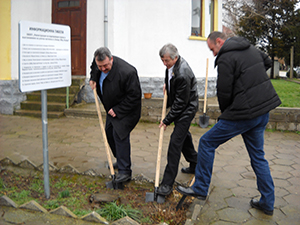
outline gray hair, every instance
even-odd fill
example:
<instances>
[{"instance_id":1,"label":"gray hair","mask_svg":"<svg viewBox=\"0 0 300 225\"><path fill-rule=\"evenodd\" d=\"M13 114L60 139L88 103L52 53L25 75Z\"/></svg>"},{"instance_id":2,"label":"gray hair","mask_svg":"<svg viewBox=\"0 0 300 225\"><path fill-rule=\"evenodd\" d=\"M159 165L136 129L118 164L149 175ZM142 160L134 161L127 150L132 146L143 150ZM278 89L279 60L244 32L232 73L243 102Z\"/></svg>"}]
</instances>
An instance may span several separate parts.
<instances>
[{"instance_id":1,"label":"gray hair","mask_svg":"<svg viewBox=\"0 0 300 225\"><path fill-rule=\"evenodd\" d=\"M111 59L112 55L110 51L107 47L101 47L97 49L94 53L94 58L98 61L104 61L106 58L107 56L110 60Z\"/></svg>"},{"instance_id":2,"label":"gray hair","mask_svg":"<svg viewBox=\"0 0 300 225\"><path fill-rule=\"evenodd\" d=\"M169 44L164 45L161 49L160 48L159 54L161 58L164 57L165 54L169 54L170 58L173 59L174 59L179 56L179 53L177 49L174 45L169 43Z\"/></svg>"},{"instance_id":3,"label":"gray hair","mask_svg":"<svg viewBox=\"0 0 300 225\"><path fill-rule=\"evenodd\" d=\"M211 42L215 44L216 44L216 40L217 38L221 38L222 40L226 40L227 38L227 36L223 33L218 31L214 31L210 33L207 39L210 39Z\"/></svg>"}]
</instances>

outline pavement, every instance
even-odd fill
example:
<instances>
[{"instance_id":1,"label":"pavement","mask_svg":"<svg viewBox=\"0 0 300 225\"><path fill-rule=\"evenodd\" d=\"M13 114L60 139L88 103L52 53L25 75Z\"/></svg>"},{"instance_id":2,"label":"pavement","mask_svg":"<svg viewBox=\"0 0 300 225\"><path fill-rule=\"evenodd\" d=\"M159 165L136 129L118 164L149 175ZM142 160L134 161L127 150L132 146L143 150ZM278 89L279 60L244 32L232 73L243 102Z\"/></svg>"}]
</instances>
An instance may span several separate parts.
<instances>
[{"instance_id":1,"label":"pavement","mask_svg":"<svg viewBox=\"0 0 300 225\"><path fill-rule=\"evenodd\" d=\"M257 225L264 224L280 224L300 225L300 134L289 132L265 131L265 149L266 157L269 162L275 185L275 208L273 216L268 216L256 209L251 208L249 203L252 198L259 198L259 192L257 191L255 175L250 165L250 161L241 136L237 136L221 146L216 150L210 195L204 204L198 203L195 199L195 209L185 224L212 224L216 225L231 224L253 224ZM92 170L97 173L109 176L110 172L106 167L107 160L100 130L98 118L79 118L63 117L58 119L48 119L48 148L50 164L57 168L63 168L70 165L80 173ZM40 118L23 117L10 115L0 115L0 160L9 157L16 165L26 159L38 166L43 163L42 122ZM157 155L159 131L158 124L154 123L139 123L131 134L131 140L132 150L131 154L133 177L141 174L154 180ZM162 177L167 158L167 148L173 127L169 126L164 133L163 149L161 163L160 177ZM210 128L201 128L197 126L191 126L190 131L192 135L195 148L197 150L199 139ZM191 179L191 175L180 173L182 167L188 166L187 162L181 157L178 174L176 179L177 183L185 183Z\"/></svg>"}]
</instances>

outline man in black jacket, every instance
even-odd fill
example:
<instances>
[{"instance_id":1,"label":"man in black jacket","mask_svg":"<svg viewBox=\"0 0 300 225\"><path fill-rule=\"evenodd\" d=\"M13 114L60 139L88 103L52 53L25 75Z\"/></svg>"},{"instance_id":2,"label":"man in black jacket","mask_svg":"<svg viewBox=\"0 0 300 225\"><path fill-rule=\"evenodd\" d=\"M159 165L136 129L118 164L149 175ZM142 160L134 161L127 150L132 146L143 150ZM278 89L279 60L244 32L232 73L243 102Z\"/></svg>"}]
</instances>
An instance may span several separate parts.
<instances>
[{"instance_id":1,"label":"man in black jacket","mask_svg":"<svg viewBox=\"0 0 300 225\"><path fill-rule=\"evenodd\" d=\"M245 38L239 37L234 37L227 39L223 33L219 32L212 32L208 37L207 42L208 46L216 57L214 66L218 66L217 91L217 95L221 112L218 122L207 132L201 137L198 148L198 163L196 169L195 176L196 180L193 186L189 188L178 186L177 190L183 194L200 198L205 199L207 195L211 179L215 150L219 146L237 135L241 134L251 160L251 165L256 175L258 189L261 194L260 200L252 199L250 202L251 206L263 211L266 215L273 215L274 203L274 184L270 172L268 162L264 157L264 131L269 119L269 111L279 106L281 102L271 83L265 71L270 68L272 63L268 56L255 48Z\"/></svg>"},{"instance_id":2,"label":"man in black jacket","mask_svg":"<svg viewBox=\"0 0 300 225\"><path fill-rule=\"evenodd\" d=\"M107 113L105 131L106 131L107 139L113 154L117 159L118 172L115 182L124 182L130 180L132 175L131 166L131 158L130 133L139 121L141 114L141 89L137 71L134 67L123 60L122 59L112 55L108 48L103 47L96 50L94 54L94 59L91 66L91 70L90 85L92 89L96 88L98 96L99 96Z\"/></svg>"},{"instance_id":3,"label":"man in black jacket","mask_svg":"<svg viewBox=\"0 0 300 225\"><path fill-rule=\"evenodd\" d=\"M176 47L171 44L167 44L160 50L159 54L163 63L167 67L165 75L164 93L167 91L168 98L167 103L167 107L170 107L170 111L162 120L159 127L164 127L164 129L174 121L175 126L171 136L168 150L167 163L162 181L157 193L165 196L170 194L177 175L180 158L182 152L185 158L190 164L188 168L182 168L182 172L187 173L194 173L197 162L197 153L194 148L191 135L189 129L191 123L198 109L198 101L197 82L193 72L186 61L180 56Z\"/></svg>"}]
</instances>

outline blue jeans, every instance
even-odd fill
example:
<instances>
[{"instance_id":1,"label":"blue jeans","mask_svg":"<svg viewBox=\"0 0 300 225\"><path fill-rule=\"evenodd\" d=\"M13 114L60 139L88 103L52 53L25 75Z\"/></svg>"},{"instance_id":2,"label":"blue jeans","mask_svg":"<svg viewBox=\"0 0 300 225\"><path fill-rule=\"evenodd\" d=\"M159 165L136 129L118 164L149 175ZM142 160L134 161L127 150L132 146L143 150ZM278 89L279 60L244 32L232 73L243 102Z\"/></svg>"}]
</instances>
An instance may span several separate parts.
<instances>
[{"instance_id":1,"label":"blue jeans","mask_svg":"<svg viewBox=\"0 0 300 225\"><path fill-rule=\"evenodd\" d=\"M251 160L251 165L257 177L257 184L258 190L261 194L260 203L261 207L267 210L274 210L274 184L271 175L268 162L264 157L264 152L263 148L264 144L264 131L269 119L269 113L268 113L253 119L233 121L227 120L220 120L207 132L200 138L198 149L198 157L195 175L195 182L192 187L195 193L205 196L208 194L208 191L211 180L215 151L217 147L234 137L241 134Z\"/></svg>"}]
</instances>

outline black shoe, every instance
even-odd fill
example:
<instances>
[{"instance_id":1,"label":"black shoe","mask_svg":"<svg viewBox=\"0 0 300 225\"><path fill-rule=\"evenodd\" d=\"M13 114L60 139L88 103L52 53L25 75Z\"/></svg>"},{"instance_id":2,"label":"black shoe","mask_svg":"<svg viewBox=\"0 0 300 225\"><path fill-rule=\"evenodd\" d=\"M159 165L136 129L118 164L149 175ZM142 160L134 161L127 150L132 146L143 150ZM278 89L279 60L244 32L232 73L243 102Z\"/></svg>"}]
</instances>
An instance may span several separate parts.
<instances>
[{"instance_id":1,"label":"black shoe","mask_svg":"<svg viewBox=\"0 0 300 225\"><path fill-rule=\"evenodd\" d=\"M157 192L157 194L165 196L169 195L172 191L173 187L172 189L172 186L165 184L161 184L158 189Z\"/></svg>"},{"instance_id":2,"label":"black shoe","mask_svg":"<svg viewBox=\"0 0 300 225\"><path fill-rule=\"evenodd\" d=\"M178 186L177 185L176 190L179 192L184 195L191 196L199 199L200 200L205 200L206 198L206 196L200 195L194 192L192 188L191 187L187 187L187 188L182 186Z\"/></svg>"},{"instance_id":3,"label":"black shoe","mask_svg":"<svg viewBox=\"0 0 300 225\"><path fill-rule=\"evenodd\" d=\"M117 183L119 183L129 181L131 180L131 175L127 174L117 174L115 181Z\"/></svg>"},{"instance_id":4,"label":"black shoe","mask_svg":"<svg viewBox=\"0 0 300 225\"><path fill-rule=\"evenodd\" d=\"M195 173L195 168L189 167L183 167L181 170L182 173L193 174Z\"/></svg>"},{"instance_id":5,"label":"black shoe","mask_svg":"<svg viewBox=\"0 0 300 225\"><path fill-rule=\"evenodd\" d=\"M118 166L116 161L114 164L113 162L113 167L114 169L118 169ZM108 169L110 169L110 166L108 164Z\"/></svg>"},{"instance_id":6,"label":"black shoe","mask_svg":"<svg viewBox=\"0 0 300 225\"><path fill-rule=\"evenodd\" d=\"M259 201L255 199L252 199L250 202L250 204L252 207L262 211L267 215L273 215L273 210L269 210L263 209L260 205Z\"/></svg>"}]
</instances>

